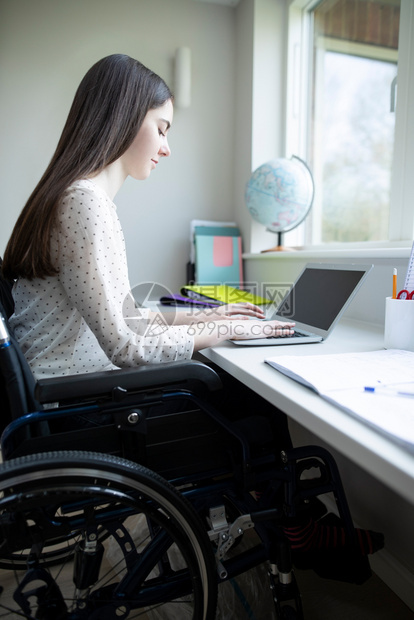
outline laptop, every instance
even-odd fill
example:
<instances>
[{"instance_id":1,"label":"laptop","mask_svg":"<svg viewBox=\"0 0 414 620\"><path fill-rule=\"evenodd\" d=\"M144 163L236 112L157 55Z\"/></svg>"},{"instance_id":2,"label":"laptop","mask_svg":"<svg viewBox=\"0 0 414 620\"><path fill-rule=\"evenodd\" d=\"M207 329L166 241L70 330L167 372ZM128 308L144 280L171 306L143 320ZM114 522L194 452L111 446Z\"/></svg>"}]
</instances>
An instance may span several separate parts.
<instances>
[{"instance_id":1,"label":"laptop","mask_svg":"<svg viewBox=\"0 0 414 620\"><path fill-rule=\"evenodd\" d=\"M246 340L233 340L234 345L245 346L267 346L315 343L325 340L329 335L373 267L373 265L345 265L314 263L309 263L304 268L297 279L272 316L264 320L295 321L294 336L274 337Z\"/></svg>"}]
</instances>

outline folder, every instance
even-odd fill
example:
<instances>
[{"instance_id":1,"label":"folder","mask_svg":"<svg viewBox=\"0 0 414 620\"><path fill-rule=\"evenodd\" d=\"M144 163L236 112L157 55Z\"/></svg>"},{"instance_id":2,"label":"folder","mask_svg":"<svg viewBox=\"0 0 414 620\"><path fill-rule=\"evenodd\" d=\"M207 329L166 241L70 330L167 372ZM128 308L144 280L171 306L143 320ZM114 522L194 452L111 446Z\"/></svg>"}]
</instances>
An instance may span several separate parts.
<instances>
[{"instance_id":1,"label":"folder","mask_svg":"<svg viewBox=\"0 0 414 620\"><path fill-rule=\"evenodd\" d=\"M236 286L243 286L242 247L241 235L238 227L229 223L192 221L192 247L190 257L190 265L192 259L194 266L194 272L188 281L193 281L198 284L213 284L221 283Z\"/></svg>"},{"instance_id":2,"label":"folder","mask_svg":"<svg viewBox=\"0 0 414 620\"><path fill-rule=\"evenodd\" d=\"M181 294L195 300L199 300L210 301L214 300L224 304L243 302L249 302L258 305L263 305L273 303L268 299L238 288L226 285L209 284L211 285L186 285L181 288Z\"/></svg>"}]
</instances>

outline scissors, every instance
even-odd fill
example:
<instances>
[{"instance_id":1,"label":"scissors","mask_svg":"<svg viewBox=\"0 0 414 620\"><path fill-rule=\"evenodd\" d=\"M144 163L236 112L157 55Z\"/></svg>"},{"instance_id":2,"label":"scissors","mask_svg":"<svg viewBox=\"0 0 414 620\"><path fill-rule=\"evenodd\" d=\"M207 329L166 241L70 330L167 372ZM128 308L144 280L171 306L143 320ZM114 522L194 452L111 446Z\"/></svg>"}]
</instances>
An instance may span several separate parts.
<instances>
[{"instance_id":1,"label":"scissors","mask_svg":"<svg viewBox=\"0 0 414 620\"><path fill-rule=\"evenodd\" d=\"M414 290L410 292L408 290L404 289L400 291L397 296L397 299L406 300L414 300Z\"/></svg>"}]
</instances>

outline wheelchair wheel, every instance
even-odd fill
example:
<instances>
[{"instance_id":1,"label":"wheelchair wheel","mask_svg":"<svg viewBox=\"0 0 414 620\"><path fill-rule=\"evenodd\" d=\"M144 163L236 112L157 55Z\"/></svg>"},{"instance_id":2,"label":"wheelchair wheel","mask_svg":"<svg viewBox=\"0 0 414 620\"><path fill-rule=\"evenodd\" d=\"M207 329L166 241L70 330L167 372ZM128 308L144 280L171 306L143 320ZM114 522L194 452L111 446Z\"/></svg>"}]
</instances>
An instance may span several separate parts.
<instances>
[{"instance_id":1,"label":"wheelchair wheel","mask_svg":"<svg viewBox=\"0 0 414 620\"><path fill-rule=\"evenodd\" d=\"M100 454L80 452L57 452L29 456L6 462L0 466L0 561L8 570L1 571L0 616L62 620L145 618L153 620L176 619L208 620L214 618L217 599L217 578L214 557L203 523L190 504L166 481L150 470L119 458Z\"/></svg>"}]
</instances>

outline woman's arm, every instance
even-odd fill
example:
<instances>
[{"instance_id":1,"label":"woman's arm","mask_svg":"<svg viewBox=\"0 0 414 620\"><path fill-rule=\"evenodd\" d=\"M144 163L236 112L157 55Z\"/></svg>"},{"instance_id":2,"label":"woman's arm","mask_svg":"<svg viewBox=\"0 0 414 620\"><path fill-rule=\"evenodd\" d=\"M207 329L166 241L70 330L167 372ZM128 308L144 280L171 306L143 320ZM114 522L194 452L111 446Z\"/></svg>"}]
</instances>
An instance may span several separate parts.
<instances>
[{"instance_id":1,"label":"woman's arm","mask_svg":"<svg viewBox=\"0 0 414 620\"><path fill-rule=\"evenodd\" d=\"M276 336L282 337L293 335L294 322L267 321L259 320L264 318L265 314L261 308L249 303L237 303L222 306L202 311L193 308L181 309L177 312L168 312L162 315L163 320L173 325L188 325L188 334L194 337L194 351L213 346L227 340L255 339ZM149 317L151 321L156 321L158 313L151 311Z\"/></svg>"},{"instance_id":2,"label":"woman's arm","mask_svg":"<svg viewBox=\"0 0 414 620\"><path fill-rule=\"evenodd\" d=\"M194 336L194 351L213 346L227 340L246 340L278 336L280 337L289 336L293 334L294 323L290 322L270 321L229 319L228 320L200 322L191 324L188 329L188 333Z\"/></svg>"},{"instance_id":3,"label":"woman's arm","mask_svg":"<svg viewBox=\"0 0 414 620\"><path fill-rule=\"evenodd\" d=\"M239 320L251 318L261 319L265 318L265 312L259 307L250 303L241 302L211 308L202 310L198 308L180 308L177 312L169 311L163 314L163 320L172 325L188 325L200 322L205 322L221 320L228 318L236 318ZM149 316L153 319L157 317L157 312L150 312Z\"/></svg>"},{"instance_id":4,"label":"woman's arm","mask_svg":"<svg viewBox=\"0 0 414 620\"><path fill-rule=\"evenodd\" d=\"M173 325L188 325L187 333L194 338L194 351L213 346L226 340L234 340L253 339L277 336L281 337L293 335L294 322L266 321L250 318L257 316L261 318L265 315L261 309L251 304L242 303L229 306L222 306L218 308L206 312L195 310L186 311L182 310L176 313L167 313L162 316L162 320L171 320ZM150 321L156 321L159 313L151 312L149 316Z\"/></svg>"}]
</instances>

